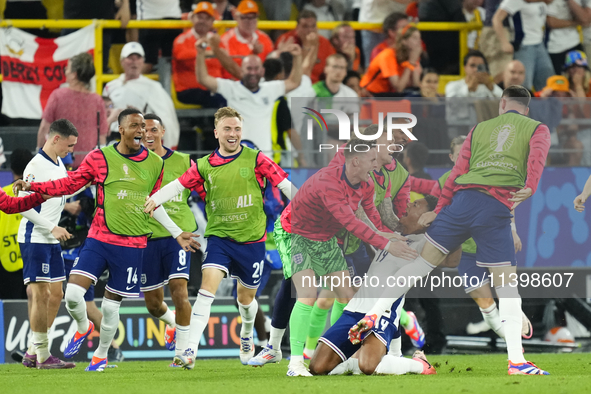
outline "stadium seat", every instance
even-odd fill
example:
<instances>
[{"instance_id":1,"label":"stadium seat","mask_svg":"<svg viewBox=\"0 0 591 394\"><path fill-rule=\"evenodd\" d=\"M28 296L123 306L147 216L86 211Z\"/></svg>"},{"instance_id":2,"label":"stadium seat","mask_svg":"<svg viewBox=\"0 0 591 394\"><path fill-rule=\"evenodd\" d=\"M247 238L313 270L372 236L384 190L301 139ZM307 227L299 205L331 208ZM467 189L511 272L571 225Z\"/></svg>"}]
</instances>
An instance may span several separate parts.
<instances>
[{"instance_id":1,"label":"stadium seat","mask_svg":"<svg viewBox=\"0 0 591 394\"><path fill-rule=\"evenodd\" d=\"M171 85L170 94L175 107L175 109L179 110L180 109L199 109L203 107L199 105L185 104L179 101L178 100L173 79L171 77Z\"/></svg>"}]
</instances>

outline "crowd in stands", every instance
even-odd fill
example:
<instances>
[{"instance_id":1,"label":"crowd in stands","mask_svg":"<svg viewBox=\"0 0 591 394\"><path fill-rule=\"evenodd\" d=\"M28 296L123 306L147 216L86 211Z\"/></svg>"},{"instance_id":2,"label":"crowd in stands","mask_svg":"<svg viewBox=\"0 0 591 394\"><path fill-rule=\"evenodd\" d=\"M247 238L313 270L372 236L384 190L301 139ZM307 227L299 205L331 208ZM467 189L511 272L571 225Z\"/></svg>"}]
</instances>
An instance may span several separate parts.
<instances>
[{"instance_id":1,"label":"crowd in stands","mask_svg":"<svg viewBox=\"0 0 591 394\"><path fill-rule=\"evenodd\" d=\"M447 109L448 139L466 133L465 127L482 119L478 108L446 102L442 98L496 99L500 97L504 87L520 83L541 99L591 98L590 79L586 51L591 49L591 0L297 0L291 1L220 0L193 3L189 0L65 0L62 13L48 6L47 16L70 19L120 19L124 27L130 20L189 19L193 27L184 31L169 29L139 29L140 32L104 29L104 53L112 53L111 43L127 42L117 56L121 64L108 63L109 56L105 56L105 72L112 66L123 72L103 88L104 102L92 92L89 82L95 70L88 56L72 57L66 70L69 87L54 90L43 114L37 145L42 146L48 123L67 114L82 134L77 150L88 151L97 140L96 112L99 117L99 143L117 136L115 117L124 108L132 107L159 115L166 126L165 143L174 149L179 143L180 128L171 94L182 104L213 108L230 105L245 116L244 136L266 152L276 152L291 146L297 151L302 147L298 128L285 119L289 115L290 97L330 98L335 99L361 97L419 97L442 102ZM440 75L459 75L459 33L455 31L419 31L414 23L419 22L482 22L483 28L468 33L469 52L463 59L463 75L439 87ZM570 149L584 149L573 126L561 131L560 120L586 113L583 107L566 109L557 115L557 123L542 109L534 110L547 124L554 124L554 145ZM259 30L256 23L265 20L297 20L297 28L286 32ZM22 2L0 2L0 13L6 18L26 18ZM355 31L348 21L382 23L382 31L368 30ZM237 25L220 35L212 28L215 20L235 20ZM341 22L334 30L318 30L317 22ZM571 153L565 161L574 164L590 164L576 159L583 155ZM172 82L167 86L161 76L168 63ZM161 75L159 83L141 74L157 72ZM301 154L300 165L307 162Z\"/></svg>"}]
</instances>

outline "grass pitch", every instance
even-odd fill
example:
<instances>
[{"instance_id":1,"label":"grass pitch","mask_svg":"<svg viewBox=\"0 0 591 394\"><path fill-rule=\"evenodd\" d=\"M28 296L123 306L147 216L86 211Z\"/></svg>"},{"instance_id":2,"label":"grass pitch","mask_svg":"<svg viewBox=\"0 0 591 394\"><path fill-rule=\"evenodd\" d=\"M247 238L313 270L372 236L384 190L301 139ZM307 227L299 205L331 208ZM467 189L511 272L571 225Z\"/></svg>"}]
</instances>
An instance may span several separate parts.
<instances>
[{"instance_id":1,"label":"grass pitch","mask_svg":"<svg viewBox=\"0 0 591 394\"><path fill-rule=\"evenodd\" d=\"M88 373L83 370L88 364L79 363L75 369L49 371L29 370L17 364L0 365L0 393L7 394L17 393L102 394L188 393L237 394L298 393L313 394L371 393L376 394L387 393L412 394L467 393L484 394L503 393L566 394L591 392L591 353L569 354L530 354L528 359L550 372L551 376L507 376L506 355L454 355L432 356L428 358L437 368L438 375L426 376L415 375L397 376L329 376L306 378L286 377L287 361L258 368L242 366L238 359L226 360L198 360L195 369L191 371L168 368L169 361L142 362L132 361L119 363L119 368L109 368L103 373Z\"/></svg>"}]
</instances>

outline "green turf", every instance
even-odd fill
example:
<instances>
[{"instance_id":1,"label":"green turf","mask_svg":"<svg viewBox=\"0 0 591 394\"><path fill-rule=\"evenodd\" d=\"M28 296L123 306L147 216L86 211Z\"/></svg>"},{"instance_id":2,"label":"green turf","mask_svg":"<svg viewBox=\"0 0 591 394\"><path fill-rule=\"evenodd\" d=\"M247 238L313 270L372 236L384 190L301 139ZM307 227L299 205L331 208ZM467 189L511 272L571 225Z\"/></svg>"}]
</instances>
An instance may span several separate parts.
<instances>
[{"instance_id":1,"label":"green turf","mask_svg":"<svg viewBox=\"0 0 591 394\"><path fill-rule=\"evenodd\" d=\"M506 355L449 355L428 357L431 362L438 365L438 374L434 376L347 376L299 378L286 377L287 362L256 368L242 366L238 360L198 360L195 370L187 371L169 368L167 361L145 362L121 362L118 368L108 369L103 373L84 373L85 364L79 364L74 370L60 371L47 371L29 370L17 364L0 365L0 394L14 393L105 394L189 393L236 394L296 393L303 394L319 393L336 394L346 393L397 394L476 393L481 394L505 393L566 394L591 392L591 354L577 353L573 354L531 354L529 359L541 367L551 372L552 376L507 376Z\"/></svg>"}]
</instances>

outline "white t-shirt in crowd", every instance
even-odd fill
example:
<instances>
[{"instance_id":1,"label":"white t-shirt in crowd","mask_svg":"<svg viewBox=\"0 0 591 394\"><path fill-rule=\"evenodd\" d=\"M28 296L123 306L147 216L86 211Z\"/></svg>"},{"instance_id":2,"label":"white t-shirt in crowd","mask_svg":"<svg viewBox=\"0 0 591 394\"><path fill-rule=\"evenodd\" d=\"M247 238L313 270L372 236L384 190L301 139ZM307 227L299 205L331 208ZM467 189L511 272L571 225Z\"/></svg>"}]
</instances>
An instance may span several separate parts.
<instances>
[{"instance_id":1,"label":"white t-shirt in crowd","mask_svg":"<svg viewBox=\"0 0 591 394\"><path fill-rule=\"evenodd\" d=\"M243 118L242 140L249 140L255 144L262 152L269 156L272 154L271 124L274 106L274 102L280 97L285 95L285 81L271 81L259 83L259 88L256 92L252 92L245 87L241 81L236 81L220 78L216 78L217 82L217 93L221 94L227 101L228 106L238 111Z\"/></svg>"},{"instance_id":2,"label":"white t-shirt in crowd","mask_svg":"<svg viewBox=\"0 0 591 394\"><path fill-rule=\"evenodd\" d=\"M488 98L499 98L502 96L503 90L497 85L493 83L493 91L489 90L487 86L483 84L478 85L477 89L473 92L469 92L468 86L464 78L459 80L448 82L445 88L445 97L449 98L452 97L465 97Z\"/></svg>"},{"instance_id":3,"label":"white t-shirt in crowd","mask_svg":"<svg viewBox=\"0 0 591 394\"><path fill-rule=\"evenodd\" d=\"M125 75L123 74L118 78L106 84L103 92L103 96L110 97L113 102L115 108L127 108L130 106L138 109L144 113L154 113L162 119L166 131L164 135L164 145L175 150L178 145L180 134L180 127L175 108L169 93L165 90L159 82L150 79L142 75L136 79L125 81ZM117 130L117 127L111 127L111 130Z\"/></svg>"},{"instance_id":4,"label":"white t-shirt in crowd","mask_svg":"<svg viewBox=\"0 0 591 394\"><path fill-rule=\"evenodd\" d=\"M574 47L580 43L580 36L577 27L569 27L567 28L551 29L549 36L548 47L548 52L553 54L563 52ZM567 3L567 0L553 0L553 2L548 5L547 15L562 20L573 21L574 17ZM572 0L579 5L582 5L581 0Z\"/></svg>"},{"instance_id":5,"label":"white t-shirt in crowd","mask_svg":"<svg viewBox=\"0 0 591 394\"><path fill-rule=\"evenodd\" d=\"M470 13L463 9L463 13L467 22L475 21L476 17L476 10L480 15L480 21L484 22L486 15L486 11L483 7L478 7ZM468 33L468 48L473 49L475 45L478 35L478 31L475 30Z\"/></svg>"},{"instance_id":6,"label":"white t-shirt in crowd","mask_svg":"<svg viewBox=\"0 0 591 394\"><path fill-rule=\"evenodd\" d=\"M503 0L499 7L506 11L509 15L513 16L520 11L524 36L521 45L527 46L532 45L536 45L542 43L544 39L544 28L546 24L547 6L546 4L542 2L528 3L523 0Z\"/></svg>"},{"instance_id":7,"label":"white t-shirt in crowd","mask_svg":"<svg viewBox=\"0 0 591 394\"><path fill-rule=\"evenodd\" d=\"M20 224L18 234L18 243L26 243L56 244L60 242L55 238L51 232L56 225L58 225L63 209L65 205L66 197L56 197L48 200L37 207L22 213L24 217ZM44 182L64 178L68 176L67 171L62 161L59 157L57 165L42 149L38 154L28 163L23 173L23 177L26 182ZM19 192L20 197L30 194L29 192Z\"/></svg>"},{"instance_id":8,"label":"white t-shirt in crowd","mask_svg":"<svg viewBox=\"0 0 591 394\"><path fill-rule=\"evenodd\" d=\"M155 20L167 18L180 19L182 14L179 0L136 0L137 14L137 20Z\"/></svg>"},{"instance_id":9,"label":"white t-shirt in crowd","mask_svg":"<svg viewBox=\"0 0 591 394\"><path fill-rule=\"evenodd\" d=\"M362 0L359 15L359 22L382 23L388 15L394 12L400 12L404 14L407 6L392 0Z\"/></svg>"}]
</instances>

